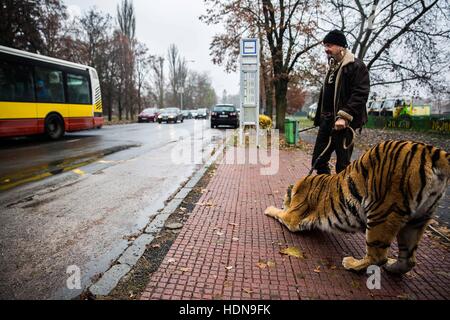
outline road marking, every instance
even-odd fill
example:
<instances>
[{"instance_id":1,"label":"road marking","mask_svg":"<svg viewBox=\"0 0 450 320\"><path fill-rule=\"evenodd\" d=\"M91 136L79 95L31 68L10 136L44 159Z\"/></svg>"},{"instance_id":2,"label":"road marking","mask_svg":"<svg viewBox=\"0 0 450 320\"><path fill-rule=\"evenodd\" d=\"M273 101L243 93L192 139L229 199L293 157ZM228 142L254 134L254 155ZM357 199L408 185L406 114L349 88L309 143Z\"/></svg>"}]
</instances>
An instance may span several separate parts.
<instances>
[{"instance_id":1,"label":"road marking","mask_svg":"<svg viewBox=\"0 0 450 320\"><path fill-rule=\"evenodd\" d=\"M98 163L102 163L106 164L110 163L114 163L116 161L106 160L99 160Z\"/></svg>"},{"instance_id":2,"label":"road marking","mask_svg":"<svg viewBox=\"0 0 450 320\"><path fill-rule=\"evenodd\" d=\"M73 171L73 172L81 176L85 174L85 172L79 169L75 169L71 171Z\"/></svg>"},{"instance_id":3,"label":"road marking","mask_svg":"<svg viewBox=\"0 0 450 320\"><path fill-rule=\"evenodd\" d=\"M74 139L76 140L70 140L66 142L68 143L72 143L80 140L82 139Z\"/></svg>"}]
</instances>

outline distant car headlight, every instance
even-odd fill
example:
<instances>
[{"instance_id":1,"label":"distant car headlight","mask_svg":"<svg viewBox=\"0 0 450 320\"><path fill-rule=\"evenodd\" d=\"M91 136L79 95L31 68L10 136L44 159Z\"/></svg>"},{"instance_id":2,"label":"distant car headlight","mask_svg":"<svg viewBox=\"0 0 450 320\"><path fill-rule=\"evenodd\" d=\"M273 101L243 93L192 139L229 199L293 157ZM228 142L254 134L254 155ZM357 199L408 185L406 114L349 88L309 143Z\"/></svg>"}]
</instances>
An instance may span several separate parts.
<instances>
[{"instance_id":1,"label":"distant car headlight","mask_svg":"<svg viewBox=\"0 0 450 320\"><path fill-rule=\"evenodd\" d=\"M162 115L159 115L158 118L162 118Z\"/></svg>"}]
</instances>

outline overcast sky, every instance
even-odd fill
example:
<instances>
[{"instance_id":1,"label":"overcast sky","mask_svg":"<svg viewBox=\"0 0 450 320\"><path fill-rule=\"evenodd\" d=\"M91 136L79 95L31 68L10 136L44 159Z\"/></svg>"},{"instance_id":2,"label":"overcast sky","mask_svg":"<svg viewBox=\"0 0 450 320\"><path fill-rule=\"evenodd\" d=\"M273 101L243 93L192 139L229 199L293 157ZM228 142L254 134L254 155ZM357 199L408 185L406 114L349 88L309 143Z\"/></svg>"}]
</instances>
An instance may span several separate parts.
<instances>
[{"instance_id":1,"label":"overcast sky","mask_svg":"<svg viewBox=\"0 0 450 320\"><path fill-rule=\"evenodd\" d=\"M213 84L220 101L224 88L228 94L237 94L239 90L239 77L237 73L227 74L222 67L213 64L209 55L209 45L214 34L221 30L216 27L207 25L199 21L198 17L206 11L202 0L133 0L136 14L136 36L138 40L146 44L151 53L166 56L168 47L172 43L176 44L182 56L189 60L195 60L187 64L190 69L200 72L208 72L212 79ZM80 15L89 8L94 6L116 18L117 5L121 0L65 0L64 2L67 6L70 14Z\"/></svg>"}]
</instances>

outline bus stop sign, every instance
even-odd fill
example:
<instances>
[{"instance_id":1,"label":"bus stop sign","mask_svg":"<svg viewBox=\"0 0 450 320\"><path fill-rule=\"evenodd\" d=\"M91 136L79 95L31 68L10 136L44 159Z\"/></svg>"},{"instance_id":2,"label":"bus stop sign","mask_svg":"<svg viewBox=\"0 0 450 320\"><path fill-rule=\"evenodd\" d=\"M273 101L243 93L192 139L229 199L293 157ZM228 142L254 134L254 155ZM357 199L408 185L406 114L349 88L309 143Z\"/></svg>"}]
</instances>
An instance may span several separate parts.
<instances>
[{"instance_id":1,"label":"bus stop sign","mask_svg":"<svg viewBox=\"0 0 450 320\"><path fill-rule=\"evenodd\" d=\"M259 39L247 39L241 39L240 48L240 110L241 108L240 118L241 132L246 125L256 126L257 136L259 135L259 92L260 94L259 85Z\"/></svg>"}]
</instances>

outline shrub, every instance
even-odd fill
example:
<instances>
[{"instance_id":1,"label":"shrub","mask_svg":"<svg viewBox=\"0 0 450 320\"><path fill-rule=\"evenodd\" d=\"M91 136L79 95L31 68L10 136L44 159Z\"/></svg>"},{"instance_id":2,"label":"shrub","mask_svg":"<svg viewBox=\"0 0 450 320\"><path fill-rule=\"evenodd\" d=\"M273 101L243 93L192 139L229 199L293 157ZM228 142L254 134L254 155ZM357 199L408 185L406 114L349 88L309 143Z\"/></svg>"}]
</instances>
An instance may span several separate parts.
<instances>
[{"instance_id":1,"label":"shrub","mask_svg":"<svg viewBox=\"0 0 450 320\"><path fill-rule=\"evenodd\" d=\"M265 129L271 129L272 127L272 119L269 117L265 115L259 115L259 124L260 128Z\"/></svg>"}]
</instances>

